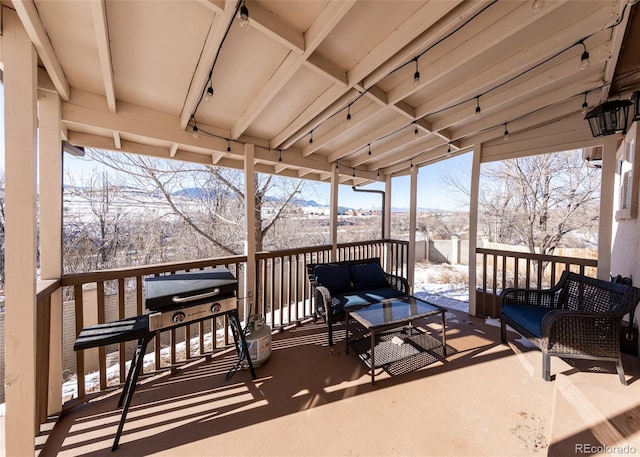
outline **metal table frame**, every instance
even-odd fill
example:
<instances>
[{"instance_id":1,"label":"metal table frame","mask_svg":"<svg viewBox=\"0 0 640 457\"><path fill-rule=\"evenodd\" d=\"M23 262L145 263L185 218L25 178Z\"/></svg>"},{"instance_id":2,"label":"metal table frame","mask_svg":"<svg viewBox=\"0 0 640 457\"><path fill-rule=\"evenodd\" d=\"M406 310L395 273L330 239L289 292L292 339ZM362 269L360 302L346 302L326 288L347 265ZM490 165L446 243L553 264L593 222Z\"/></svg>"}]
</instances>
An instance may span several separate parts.
<instances>
[{"instance_id":1,"label":"metal table frame","mask_svg":"<svg viewBox=\"0 0 640 457\"><path fill-rule=\"evenodd\" d=\"M408 324L411 329L412 322L418 319L440 314L442 319L442 328L441 337L444 357L447 357L446 340L446 323L445 316L446 310L439 306L424 300L411 296L406 296L363 305L358 305L351 307L345 307L346 319L345 353L349 354L349 325L350 317L354 319L370 333L371 355L371 383L375 385L375 368L376 370L375 358L376 336L385 331L398 328ZM365 310L370 310L374 307L380 307L380 313L386 313L392 316L394 304L405 306L416 301L424 303L435 309L426 312L414 313L397 318L382 316L383 323L377 324L371 322L364 317L359 313Z\"/></svg>"},{"instance_id":2,"label":"metal table frame","mask_svg":"<svg viewBox=\"0 0 640 457\"><path fill-rule=\"evenodd\" d=\"M236 371L246 357L253 381L257 378L241 326L237 308L233 310L222 312L213 316L209 315L202 318L183 323L167 328L150 331L148 323L149 318L147 314L104 324L100 324L82 329L74 345L76 351L129 341L138 340L137 344L118 403L118 408L123 407L121 417L111 450L117 449L131 401L135 390L140 373L144 364L144 357L148 343L158 334L166 330L196 323L208 319L228 315L238 356L238 360L235 366L230 369L225 378L229 379Z\"/></svg>"}]
</instances>

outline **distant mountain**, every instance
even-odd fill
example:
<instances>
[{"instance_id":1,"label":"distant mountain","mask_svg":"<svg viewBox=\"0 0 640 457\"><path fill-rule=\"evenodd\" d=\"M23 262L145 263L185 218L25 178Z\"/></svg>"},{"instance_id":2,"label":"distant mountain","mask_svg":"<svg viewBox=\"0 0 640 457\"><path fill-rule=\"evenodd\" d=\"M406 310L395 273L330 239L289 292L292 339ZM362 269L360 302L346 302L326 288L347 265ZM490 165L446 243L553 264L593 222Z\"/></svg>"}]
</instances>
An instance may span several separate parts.
<instances>
[{"instance_id":1,"label":"distant mountain","mask_svg":"<svg viewBox=\"0 0 640 457\"><path fill-rule=\"evenodd\" d=\"M453 211L449 210L445 210L437 208L428 208L418 207L417 210L419 212L428 212L445 213L449 213ZM408 213L410 212L410 208L406 207L392 207L392 212L401 213Z\"/></svg>"},{"instance_id":2,"label":"distant mountain","mask_svg":"<svg viewBox=\"0 0 640 457\"><path fill-rule=\"evenodd\" d=\"M235 198L235 195L229 192L221 191L219 189L211 188L186 188L172 193L173 196L185 197L187 198L210 199L222 196L233 198ZM310 207L318 207L323 206L312 200L294 199L290 202L295 206ZM271 196L267 196L264 200L271 202L276 202L281 199ZM222 195L221 192L225 192Z\"/></svg>"},{"instance_id":3,"label":"distant mountain","mask_svg":"<svg viewBox=\"0 0 640 457\"><path fill-rule=\"evenodd\" d=\"M229 192L220 191L219 189L211 188L186 188L172 193L171 195L174 196L190 198L207 199L212 199L221 196L232 196Z\"/></svg>"}]
</instances>

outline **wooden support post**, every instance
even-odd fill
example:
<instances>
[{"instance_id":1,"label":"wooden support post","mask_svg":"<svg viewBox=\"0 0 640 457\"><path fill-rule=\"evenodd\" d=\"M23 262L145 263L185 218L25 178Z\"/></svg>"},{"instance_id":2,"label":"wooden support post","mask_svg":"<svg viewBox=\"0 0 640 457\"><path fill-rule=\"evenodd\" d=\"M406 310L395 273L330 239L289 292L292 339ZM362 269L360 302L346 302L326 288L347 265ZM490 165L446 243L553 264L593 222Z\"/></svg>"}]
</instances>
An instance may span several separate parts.
<instances>
[{"instance_id":1,"label":"wooden support post","mask_svg":"<svg viewBox=\"0 0 640 457\"><path fill-rule=\"evenodd\" d=\"M61 105L59 94L41 90L38 94L39 133L40 193L40 254L41 276L43 280L56 280L62 276L62 203L63 173L60 131ZM50 324L50 340L48 398L47 413L52 414L61 411L62 403L62 306L61 289L51 295Z\"/></svg>"},{"instance_id":2,"label":"wooden support post","mask_svg":"<svg viewBox=\"0 0 640 457\"><path fill-rule=\"evenodd\" d=\"M37 144L36 140L37 116L37 54L16 13L8 8L3 8L3 25L2 48L5 94L5 204L6 230L5 234L6 302L6 346L5 377L6 411L5 423L6 439L6 454L10 456L35 455L35 430L37 426L35 406L36 366L35 362L36 346L36 278Z\"/></svg>"},{"instance_id":3,"label":"wooden support post","mask_svg":"<svg viewBox=\"0 0 640 457\"><path fill-rule=\"evenodd\" d=\"M254 301L256 290L256 231L255 200L255 191L256 187L255 176L255 166L254 162L255 152L255 148L253 144L244 144L244 151L245 196L245 210L246 236L245 253L247 257L247 262L244 276L246 301L245 304L245 312L242 318L246 323L251 315L256 313Z\"/></svg>"},{"instance_id":4,"label":"wooden support post","mask_svg":"<svg viewBox=\"0 0 640 457\"><path fill-rule=\"evenodd\" d=\"M469 314L475 316L477 311L476 298L477 277L476 276L476 266L477 262L476 255L478 224L478 205L479 191L480 169L482 153L482 144L479 144L474 147L473 154L472 170L470 190L469 227L469 250L468 254L469 276Z\"/></svg>"}]
</instances>

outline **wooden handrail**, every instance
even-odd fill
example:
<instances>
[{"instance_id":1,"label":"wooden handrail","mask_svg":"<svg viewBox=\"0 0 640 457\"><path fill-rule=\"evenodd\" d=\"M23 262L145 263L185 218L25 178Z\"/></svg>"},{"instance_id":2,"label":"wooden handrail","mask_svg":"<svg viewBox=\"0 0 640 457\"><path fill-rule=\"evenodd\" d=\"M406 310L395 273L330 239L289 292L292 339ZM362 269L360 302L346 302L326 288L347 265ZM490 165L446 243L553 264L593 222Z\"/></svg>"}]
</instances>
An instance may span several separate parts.
<instances>
[{"instance_id":1,"label":"wooden handrail","mask_svg":"<svg viewBox=\"0 0 640 457\"><path fill-rule=\"evenodd\" d=\"M569 270L576 270L581 274L586 274L588 268L596 268L598 263L597 259L559 256L525 252L484 248L476 248L476 254L482 256L482 261L477 263L482 268L481 275L478 279L476 292L476 314L483 316L499 317L498 292L509 287L517 287L541 289L555 284L560 271ZM524 284L520 279L524 275ZM523 268L519 268L523 261Z\"/></svg>"},{"instance_id":2,"label":"wooden handrail","mask_svg":"<svg viewBox=\"0 0 640 457\"><path fill-rule=\"evenodd\" d=\"M245 263L248 257L241 255L221 258L212 258L193 261L188 261L150 265L139 267L127 267L96 271L65 274L61 279L61 286L72 286L85 284L95 282L153 275L178 271L195 270L215 266Z\"/></svg>"}]
</instances>

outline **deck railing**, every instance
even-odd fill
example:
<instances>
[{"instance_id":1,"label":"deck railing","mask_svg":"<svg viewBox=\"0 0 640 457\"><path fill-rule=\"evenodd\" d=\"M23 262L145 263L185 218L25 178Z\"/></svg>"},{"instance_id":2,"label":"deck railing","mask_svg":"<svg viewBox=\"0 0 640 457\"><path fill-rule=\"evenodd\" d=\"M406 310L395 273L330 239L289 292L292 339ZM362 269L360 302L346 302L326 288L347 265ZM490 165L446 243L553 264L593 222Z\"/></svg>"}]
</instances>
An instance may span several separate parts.
<instances>
[{"instance_id":1,"label":"deck railing","mask_svg":"<svg viewBox=\"0 0 640 457\"><path fill-rule=\"evenodd\" d=\"M477 248L476 251L479 268L476 295L476 314L483 316L499 317L498 302L498 293L505 288L516 287L541 289L550 287L555 284L564 270L568 270L589 276L596 276L597 259L558 256L512 251L507 251L483 248Z\"/></svg>"},{"instance_id":2,"label":"deck railing","mask_svg":"<svg viewBox=\"0 0 640 457\"><path fill-rule=\"evenodd\" d=\"M272 329L298 324L303 319L313 315L310 285L307 279L306 268L308 264L325 262L331 259L331 245L320 246L261 253L256 254L256 274L257 278L255 303L251 306L251 312L263 316ZM379 257L386 269L390 273L406 277L406 264L408 252L408 242L393 240L374 240L370 241L338 244L336 254L336 260L352 260Z\"/></svg>"},{"instance_id":3,"label":"deck railing","mask_svg":"<svg viewBox=\"0 0 640 457\"><path fill-rule=\"evenodd\" d=\"M177 263L127 268L64 275L59 285L67 289L65 295L73 296L70 308L73 313L74 340L83 327L139 315L145 313L143 285L146 277L205 269L221 266L227 267L239 280L239 309L241 320L249 318L245 312L261 315L274 330L299 323L314 313L306 271L306 264L327 261L331 258L331 245L272 252L261 252L256 255L256 297L248 296L242 280L246 266L246 256L238 256ZM223 316L160 333L148 348L152 363L145 363L145 373L174 368L179 363L190 360L231 343L227 318ZM86 396L87 373L98 373L96 389L101 391L124 383L126 375L126 364L135 348L135 341L75 352L75 371L77 375L77 395L80 399ZM406 276L408 241L376 240L338 245L336 254L337 260L379 257L389 272ZM72 351L71 344L65 344L64 351ZM106 371L111 360L116 368Z\"/></svg>"}]
</instances>

